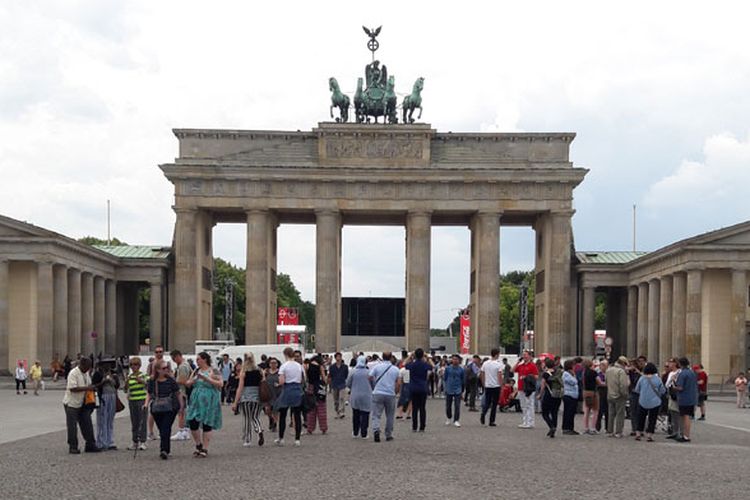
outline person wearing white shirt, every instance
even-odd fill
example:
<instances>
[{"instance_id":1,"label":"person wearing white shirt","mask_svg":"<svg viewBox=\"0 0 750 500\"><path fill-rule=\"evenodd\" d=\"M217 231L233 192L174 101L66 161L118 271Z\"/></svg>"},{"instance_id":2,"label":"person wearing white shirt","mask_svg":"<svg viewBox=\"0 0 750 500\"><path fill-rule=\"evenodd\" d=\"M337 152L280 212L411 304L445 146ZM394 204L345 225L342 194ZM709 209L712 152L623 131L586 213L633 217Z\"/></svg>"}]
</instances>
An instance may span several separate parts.
<instances>
[{"instance_id":1,"label":"person wearing white shirt","mask_svg":"<svg viewBox=\"0 0 750 500\"><path fill-rule=\"evenodd\" d=\"M63 399L63 403L66 415L67 437L70 454L79 454L77 428L79 427L86 443L84 452L96 452L100 451L96 444L91 418L91 409L84 407L85 392L94 390L89 373L91 362L90 358L82 357L78 366L68 374L65 394Z\"/></svg>"},{"instance_id":2,"label":"person wearing white shirt","mask_svg":"<svg viewBox=\"0 0 750 500\"><path fill-rule=\"evenodd\" d=\"M484 387L484 395L480 420L481 425L485 425L485 418L488 411L490 411L489 426L496 426L495 421L501 385L501 374L503 367L498 358L501 351L497 348L491 349L491 359L482 364L480 375L480 379Z\"/></svg>"},{"instance_id":3,"label":"person wearing white shirt","mask_svg":"<svg viewBox=\"0 0 750 500\"><path fill-rule=\"evenodd\" d=\"M28 375L24 366L23 361L19 361L17 366L15 369L15 375L16 391L17 395L20 395L20 389L23 388L23 394L26 395L27 393L26 382Z\"/></svg>"},{"instance_id":4,"label":"person wearing white shirt","mask_svg":"<svg viewBox=\"0 0 750 500\"><path fill-rule=\"evenodd\" d=\"M284 348L284 355L286 360L281 366L279 370L279 387L282 387L282 391L277 400L276 404L279 410L278 429L278 438L275 439L275 443L279 446L283 446L287 414L290 408L295 426L295 446L300 446L300 440L302 425L301 413L302 411L302 395L303 369L301 364L294 360L294 350L290 347Z\"/></svg>"}]
</instances>

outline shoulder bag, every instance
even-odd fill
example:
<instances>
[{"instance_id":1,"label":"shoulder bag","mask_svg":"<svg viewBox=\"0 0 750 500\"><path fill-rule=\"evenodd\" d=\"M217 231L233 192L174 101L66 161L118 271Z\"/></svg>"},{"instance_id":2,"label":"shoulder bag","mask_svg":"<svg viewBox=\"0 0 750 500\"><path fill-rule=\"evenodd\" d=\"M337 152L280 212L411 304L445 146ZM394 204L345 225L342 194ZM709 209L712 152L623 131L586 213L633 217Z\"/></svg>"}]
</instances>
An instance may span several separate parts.
<instances>
[{"instance_id":1,"label":"shoulder bag","mask_svg":"<svg viewBox=\"0 0 750 500\"><path fill-rule=\"evenodd\" d=\"M660 394L657 390L653 382L652 377L646 377L648 383L655 395L660 398L661 404L662 407L666 407L668 404L668 398L666 394Z\"/></svg>"},{"instance_id":2,"label":"shoulder bag","mask_svg":"<svg viewBox=\"0 0 750 500\"><path fill-rule=\"evenodd\" d=\"M162 414L171 413L173 410L173 399L172 395L164 397L160 397L158 393L158 389L159 383L156 379L153 379L155 396L153 400L151 401L150 410L152 414Z\"/></svg>"}]
</instances>

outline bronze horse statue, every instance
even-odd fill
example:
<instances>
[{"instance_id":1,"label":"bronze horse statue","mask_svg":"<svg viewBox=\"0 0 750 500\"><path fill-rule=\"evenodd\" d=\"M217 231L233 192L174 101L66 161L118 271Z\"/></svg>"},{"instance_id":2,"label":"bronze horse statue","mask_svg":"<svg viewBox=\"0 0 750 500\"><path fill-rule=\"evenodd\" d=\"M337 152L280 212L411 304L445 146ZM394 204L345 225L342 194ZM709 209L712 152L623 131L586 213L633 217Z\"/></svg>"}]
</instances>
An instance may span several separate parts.
<instances>
[{"instance_id":1,"label":"bronze horse statue","mask_svg":"<svg viewBox=\"0 0 750 500\"><path fill-rule=\"evenodd\" d=\"M423 90L424 78L420 76L415 82L411 94L405 97L402 104L403 114L403 123L414 123L413 113L416 108L419 108L419 114L417 119L421 119L422 107L421 91Z\"/></svg>"},{"instance_id":2,"label":"bronze horse statue","mask_svg":"<svg viewBox=\"0 0 750 500\"><path fill-rule=\"evenodd\" d=\"M339 109L339 117L335 118L336 122L341 122L346 123L348 120L348 115L350 103L349 97L341 92L338 82L333 76L329 80L329 89L332 93L331 98L330 114L331 118L334 118L333 110L335 107Z\"/></svg>"}]
</instances>

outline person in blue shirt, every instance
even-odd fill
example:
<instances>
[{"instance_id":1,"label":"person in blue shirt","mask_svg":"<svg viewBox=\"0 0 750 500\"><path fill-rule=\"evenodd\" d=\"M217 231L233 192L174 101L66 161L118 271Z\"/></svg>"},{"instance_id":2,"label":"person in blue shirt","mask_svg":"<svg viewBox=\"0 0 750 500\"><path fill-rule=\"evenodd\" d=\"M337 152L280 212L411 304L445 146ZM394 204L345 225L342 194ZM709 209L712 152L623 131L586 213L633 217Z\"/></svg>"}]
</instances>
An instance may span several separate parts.
<instances>
[{"instance_id":1,"label":"person in blue shirt","mask_svg":"<svg viewBox=\"0 0 750 500\"><path fill-rule=\"evenodd\" d=\"M564 435L578 435L579 433L574 430L574 421L577 408L579 392L579 385L574 370L574 359L569 359L564 362L563 385L563 416L562 427Z\"/></svg>"},{"instance_id":2,"label":"person in blue shirt","mask_svg":"<svg viewBox=\"0 0 750 500\"><path fill-rule=\"evenodd\" d=\"M690 442L691 420L694 415L695 406L698 404L698 391L696 374L691 370L689 361L686 357L679 358L680 370L674 387L677 392L677 402L683 426L682 431L682 438L676 439L679 442Z\"/></svg>"},{"instance_id":3,"label":"person in blue shirt","mask_svg":"<svg viewBox=\"0 0 750 500\"><path fill-rule=\"evenodd\" d=\"M658 371L655 365L649 362L644 367L642 374L637 383L635 390L639 397L638 404L639 409L636 435L635 439L640 441L645 429L645 432L648 442L653 442L653 436L657 419L662 403L662 398L666 393L666 389L658 375ZM648 427L644 426L648 417Z\"/></svg>"},{"instance_id":4,"label":"person in blue shirt","mask_svg":"<svg viewBox=\"0 0 750 500\"><path fill-rule=\"evenodd\" d=\"M426 400L428 392L428 381L429 375L433 370L432 365L424 359L424 350L421 348L416 348L414 355L416 360L411 363L407 364L406 368L410 373L410 388L412 400L412 432L424 432L426 425Z\"/></svg>"},{"instance_id":5,"label":"person in blue shirt","mask_svg":"<svg viewBox=\"0 0 750 500\"><path fill-rule=\"evenodd\" d=\"M377 443L380 442L380 419L384 410L386 415L385 440L390 441L394 440L392 434L395 414L396 398L400 388L399 369L392 363L392 353L386 350L383 354L383 361L375 365L369 372L369 376L372 386L372 401L371 405L372 419L373 441Z\"/></svg>"},{"instance_id":6,"label":"person in blue shirt","mask_svg":"<svg viewBox=\"0 0 750 500\"><path fill-rule=\"evenodd\" d=\"M464 369L460 366L461 360L459 354L454 354L451 359L451 364L446 367L444 373L444 386L446 398L446 426L452 423L456 427L460 427L459 418L460 418L461 396L464 389Z\"/></svg>"}]
</instances>

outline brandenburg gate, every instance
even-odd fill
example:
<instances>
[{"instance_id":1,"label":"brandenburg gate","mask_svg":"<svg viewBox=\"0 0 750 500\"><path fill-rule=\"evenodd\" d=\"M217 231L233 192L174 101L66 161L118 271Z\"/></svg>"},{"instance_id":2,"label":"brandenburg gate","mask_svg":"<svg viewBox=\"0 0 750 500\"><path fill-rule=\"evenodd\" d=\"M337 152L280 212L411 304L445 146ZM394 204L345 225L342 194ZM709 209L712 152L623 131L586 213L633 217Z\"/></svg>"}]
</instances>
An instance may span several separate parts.
<instances>
[{"instance_id":1,"label":"brandenburg gate","mask_svg":"<svg viewBox=\"0 0 750 500\"><path fill-rule=\"evenodd\" d=\"M173 163L160 165L165 175L174 184L176 221L174 237L175 279L170 345L190 353L194 339L211 338L212 226L222 222L244 223L247 227L246 343L275 343L277 227L284 222L316 224L316 347L319 352L335 351L340 345L341 315L341 233L344 224L401 225L406 227L406 345L411 349L429 346L431 233L432 225L466 226L471 230L470 307L472 326L472 352L488 354L499 342L500 225L532 226L536 234L535 332L536 351L572 354L576 347L571 288L572 206L573 191L588 170L574 167L568 155L573 133L456 133L435 131L429 124L410 123L394 124L326 122L309 131L176 129L180 153Z\"/></svg>"}]
</instances>

